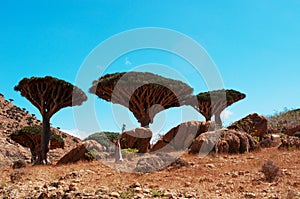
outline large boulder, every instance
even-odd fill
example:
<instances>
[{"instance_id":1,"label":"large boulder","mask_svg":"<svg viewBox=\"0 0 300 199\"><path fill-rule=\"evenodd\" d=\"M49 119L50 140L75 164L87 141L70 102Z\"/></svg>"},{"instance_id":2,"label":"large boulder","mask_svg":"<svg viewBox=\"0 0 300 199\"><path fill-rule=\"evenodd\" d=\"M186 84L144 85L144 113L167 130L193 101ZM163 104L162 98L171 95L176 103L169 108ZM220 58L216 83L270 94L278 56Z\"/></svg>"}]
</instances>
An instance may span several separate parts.
<instances>
[{"instance_id":1,"label":"large boulder","mask_svg":"<svg viewBox=\"0 0 300 199\"><path fill-rule=\"evenodd\" d=\"M70 151L61 158L57 163L57 165L64 164L74 163L79 161L82 160L88 160L88 161L96 159L100 159L104 157L104 154L102 153L104 150L102 145L97 142L93 140L88 140L79 145Z\"/></svg>"},{"instance_id":2,"label":"large boulder","mask_svg":"<svg viewBox=\"0 0 300 199\"><path fill-rule=\"evenodd\" d=\"M232 129L248 133L249 134L252 136L256 136L262 139L263 135L268 132L268 130L267 123L268 123L267 119L263 116L256 113L252 114L250 114L247 116L238 121L234 122L233 124L226 128L231 129Z\"/></svg>"},{"instance_id":3,"label":"large boulder","mask_svg":"<svg viewBox=\"0 0 300 199\"><path fill-rule=\"evenodd\" d=\"M154 171L161 170L167 167L173 168L176 169L183 167L188 167L191 165L188 162L178 157L173 156L166 153L161 153L159 152L154 155L150 155L150 156L139 159L134 170L135 172L139 172L146 173Z\"/></svg>"},{"instance_id":4,"label":"large boulder","mask_svg":"<svg viewBox=\"0 0 300 199\"><path fill-rule=\"evenodd\" d=\"M128 131L125 132L121 134L120 143L122 149L127 148L133 148L138 149L138 152L141 153L147 153L149 148L150 148L150 141L152 137L152 132L149 128L139 127L138 128Z\"/></svg>"},{"instance_id":5,"label":"large boulder","mask_svg":"<svg viewBox=\"0 0 300 199\"><path fill-rule=\"evenodd\" d=\"M145 158L139 159L134 170L135 172L148 173L153 171L160 170L165 167L165 163L161 158L157 157L149 157Z\"/></svg>"},{"instance_id":6,"label":"large boulder","mask_svg":"<svg viewBox=\"0 0 300 199\"><path fill-rule=\"evenodd\" d=\"M215 150L215 148L214 147L218 140L221 136L222 131L210 131L200 135L196 138L194 140L191 145L189 149L189 153L200 153L198 152L204 153L208 153L213 150L214 152ZM228 148L229 150L229 145ZM200 150L201 148L201 152ZM227 144L228 146L228 143Z\"/></svg>"},{"instance_id":7,"label":"large boulder","mask_svg":"<svg viewBox=\"0 0 300 199\"><path fill-rule=\"evenodd\" d=\"M165 152L167 152L177 150L183 150L189 147L191 144L194 138L205 132L207 132L209 129L213 124L210 122L193 121L189 121L181 124L173 128L168 132L159 140L158 140L156 144L154 144L151 150L152 151L156 151L161 150Z\"/></svg>"},{"instance_id":8,"label":"large boulder","mask_svg":"<svg viewBox=\"0 0 300 199\"><path fill-rule=\"evenodd\" d=\"M224 129L219 130L207 132L202 134L195 139L189 149L189 153L194 153L192 154L198 153L207 154L211 152L222 153L227 153L231 154L238 153L243 153L255 150L255 149L259 148L259 146L258 142L245 132L241 132L234 130Z\"/></svg>"}]
</instances>

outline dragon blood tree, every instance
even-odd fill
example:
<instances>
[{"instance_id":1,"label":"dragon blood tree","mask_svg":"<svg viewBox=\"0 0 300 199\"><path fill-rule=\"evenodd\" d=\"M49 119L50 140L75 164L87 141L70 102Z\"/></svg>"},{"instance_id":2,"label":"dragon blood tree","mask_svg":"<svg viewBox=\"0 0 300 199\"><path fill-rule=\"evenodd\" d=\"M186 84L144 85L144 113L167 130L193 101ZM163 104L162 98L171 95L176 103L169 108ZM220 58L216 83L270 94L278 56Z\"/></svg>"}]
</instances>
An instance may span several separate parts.
<instances>
[{"instance_id":1,"label":"dragon blood tree","mask_svg":"<svg viewBox=\"0 0 300 199\"><path fill-rule=\"evenodd\" d=\"M50 120L53 115L61 109L65 107L72 106L80 105L87 100L87 97L83 91L77 87L63 80L48 76L42 78L38 77L26 78L22 79L19 83L14 89L20 92L22 96L28 99L34 106L38 108L42 117L43 129L41 137L41 147L38 153L38 158L35 164L47 164L47 152L49 151L50 127Z\"/></svg>"},{"instance_id":2,"label":"dragon blood tree","mask_svg":"<svg viewBox=\"0 0 300 199\"><path fill-rule=\"evenodd\" d=\"M223 110L234 103L246 97L246 95L235 90L231 89L229 90L218 90L207 92L200 93L196 95L197 99L197 104L192 103L191 101L187 100L187 103L197 110L199 112L205 117L206 121L210 121L212 116L214 115L215 117L215 121L218 126L222 126L222 123L220 115ZM225 94L226 98L222 96Z\"/></svg>"},{"instance_id":3,"label":"dragon blood tree","mask_svg":"<svg viewBox=\"0 0 300 199\"><path fill-rule=\"evenodd\" d=\"M37 125L33 125L35 126L28 126L24 127L21 129L13 132L10 136L10 138L24 147L30 148L31 154L31 159L33 163L36 162L38 153L40 151L41 145L42 127ZM55 132L51 131L50 132L50 149L63 148L64 146L64 142L60 135L55 134Z\"/></svg>"},{"instance_id":4,"label":"dragon blood tree","mask_svg":"<svg viewBox=\"0 0 300 199\"><path fill-rule=\"evenodd\" d=\"M105 100L116 104L120 104L128 108L133 114L141 125L143 127L149 127L149 124L152 123L155 116L159 112L172 107L179 107L186 98L192 94L193 89L186 84L180 81L167 78L147 72L124 72L122 73L108 74L99 78L99 80L93 82L90 92Z\"/></svg>"}]
</instances>

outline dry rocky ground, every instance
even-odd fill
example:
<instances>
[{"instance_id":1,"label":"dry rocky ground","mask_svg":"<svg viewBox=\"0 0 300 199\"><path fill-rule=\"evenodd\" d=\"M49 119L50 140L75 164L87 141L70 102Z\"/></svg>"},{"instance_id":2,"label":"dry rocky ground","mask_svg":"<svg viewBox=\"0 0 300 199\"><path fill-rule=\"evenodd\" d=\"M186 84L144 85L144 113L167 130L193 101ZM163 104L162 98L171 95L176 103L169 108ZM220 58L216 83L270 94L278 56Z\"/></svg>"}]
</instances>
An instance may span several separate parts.
<instances>
[{"instance_id":1,"label":"dry rocky ground","mask_svg":"<svg viewBox=\"0 0 300 199\"><path fill-rule=\"evenodd\" d=\"M299 150L279 150L275 148L262 149L261 151L235 155L209 155L202 158L198 155L189 155L185 153L180 157L191 164L191 166L178 168L168 167L160 171L156 171L149 173L142 173L122 172L116 169L133 163L140 157L136 157L131 161L128 160L119 164L111 163L109 167L100 161L88 162L82 162L74 164L55 166L30 166L16 170L9 168L0 170L0 197L5 198L121 198L285 198L289 199L296 198L300 198L300 163ZM271 160L280 168L281 173L275 181L269 183L265 180L264 175L261 171L262 166L266 160Z\"/></svg>"}]
</instances>

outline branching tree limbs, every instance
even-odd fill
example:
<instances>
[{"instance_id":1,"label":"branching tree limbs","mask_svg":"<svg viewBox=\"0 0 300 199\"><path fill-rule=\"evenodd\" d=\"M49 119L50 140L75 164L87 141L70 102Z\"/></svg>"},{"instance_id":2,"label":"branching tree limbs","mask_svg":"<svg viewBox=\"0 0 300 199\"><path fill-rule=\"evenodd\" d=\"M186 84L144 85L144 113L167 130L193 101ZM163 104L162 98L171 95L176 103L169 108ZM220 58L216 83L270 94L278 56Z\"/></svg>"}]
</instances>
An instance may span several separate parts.
<instances>
[{"instance_id":1,"label":"branching tree limbs","mask_svg":"<svg viewBox=\"0 0 300 199\"><path fill-rule=\"evenodd\" d=\"M47 163L47 159L46 155L48 151L48 147L50 136L50 118L57 112L64 107L80 105L87 100L87 97L83 91L77 87L69 83L59 79L47 76L43 78L38 77L26 78L22 79L19 83L14 89L20 92L22 96L26 98L36 107L37 107L41 114L43 119L43 130L41 144L41 150L38 155L38 159L36 164L43 164L43 162Z\"/></svg>"},{"instance_id":2,"label":"branching tree limbs","mask_svg":"<svg viewBox=\"0 0 300 199\"><path fill-rule=\"evenodd\" d=\"M234 103L246 97L246 95L235 90L229 89L231 90L218 90L207 92L200 93L196 95L197 99L197 104L193 103L191 103L193 102L188 100L187 103L197 110L199 112L205 117L206 121L210 121L212 116L214 115L215 117L215 123L222 127L222 123L220 115L223 110Z\"/></svg>"},{"instance_id":3,"label":"branching tree limbs","mask_svg":"<svg viewBox=\"0 0 300 199\"><path fill-rule=\"evenodd\" d=\"M128 108L135 116L142 127L148 127L151 122L152 124L154 116L159 112L172 107L178 107L193 91L193 89L183 82L166 78L161 76L146 72L127 72L120 73L108 74L104 76L100 77L98 81L94 81L92 86L90 89L90 93L96 94L100 98L113 103L120 104Z\"/></svg>"}]
</instances>

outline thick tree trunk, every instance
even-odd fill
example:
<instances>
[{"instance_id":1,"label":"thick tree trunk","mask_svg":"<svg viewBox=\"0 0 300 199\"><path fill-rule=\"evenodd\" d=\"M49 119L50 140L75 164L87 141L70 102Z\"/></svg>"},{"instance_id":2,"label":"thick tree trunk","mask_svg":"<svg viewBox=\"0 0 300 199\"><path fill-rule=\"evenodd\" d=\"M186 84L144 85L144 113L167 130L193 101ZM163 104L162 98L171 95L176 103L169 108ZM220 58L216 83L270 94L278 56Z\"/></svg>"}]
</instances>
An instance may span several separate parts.
<instances>
[{"instance_id":1,"label":"thick tree trunk","mask_svg":"<svg viewBox=\"0 0 300 199\"><path fill-rule=\"evenodd\" d=\"M50 119L47 117L43 116L43 122L42 120L43 125L43 129L41 139L41 149L39 151L38 155L38 159L36 163L37 164L48 164L47 159L47 154L49 150L50 131Z\"/></svg>"},{"instance_id":2,"label":"thick tree trunk","mask_svg":"<svg viewBox=\"0 0 300 199\"><path fill-rule=\"evenodd\" d=\"M206 122L211 121L211 117L205 117L206 121Z\"/></svg>"},{"instance_id":3,"label":"thick tree trunk","mask_svg":"<svg viewBox=\"0 0 300 199\"><path fill-rule=\"evenodd\" d=\"M141 127L148 128L149 128L150 121L151 121L149 117L145 118L145 117L140 120L141 126Z\"/></svg>"}]
</instances>

